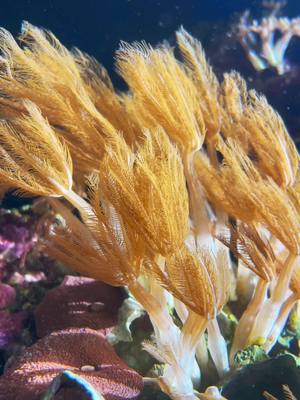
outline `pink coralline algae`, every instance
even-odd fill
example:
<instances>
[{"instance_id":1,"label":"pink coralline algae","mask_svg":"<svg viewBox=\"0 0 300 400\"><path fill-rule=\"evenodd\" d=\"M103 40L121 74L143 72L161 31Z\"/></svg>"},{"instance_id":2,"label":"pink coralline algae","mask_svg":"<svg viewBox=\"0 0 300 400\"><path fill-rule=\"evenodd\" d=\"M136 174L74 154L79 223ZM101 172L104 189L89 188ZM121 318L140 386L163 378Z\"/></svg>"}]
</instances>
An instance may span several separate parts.
<instances>
[{"instance_id":1,"label":"pink coralline algae","mask_svg":"<svg viewBox=\"0 0 300 400\"><path fill-rule=\"evenodd\" d=\"M105 335L110 332L117 323L117 313L122 301L123 296L120 289L109 286L103 283L89 278L72 276L66 276L64 280L60 286L48 292L40 305L36 308L35 315L37 336L42 337L52 332L72 327L83 327L95 329Z\"/></svg>"},{"instance_id":2,"label":"pink coralline algae","mask_svg":"<svg viewBox=\"0 0 300 400\"><path fill-rule=\"evenodd\" d=\"M69 329L63 331L55 332L41 339L23 353L6 372L0 379L0 400L38 400L47 389L52 380L65 370L69 370L88 381L107 400L124 400L137 398L143 387L143 381L141 376L125 364L115 353L113 349L106 341L102 334L92 329ZM68 396L63 399L75 399L73 391L68 388Z\"/></svg>"}]
</instances>

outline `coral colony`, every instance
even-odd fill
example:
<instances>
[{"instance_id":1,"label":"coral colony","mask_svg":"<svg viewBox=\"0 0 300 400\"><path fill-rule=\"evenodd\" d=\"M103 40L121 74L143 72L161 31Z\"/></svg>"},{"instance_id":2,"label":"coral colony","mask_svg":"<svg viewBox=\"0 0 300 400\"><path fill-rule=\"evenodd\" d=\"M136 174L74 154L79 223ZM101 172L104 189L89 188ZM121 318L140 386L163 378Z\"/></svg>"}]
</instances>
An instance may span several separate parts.
<instances>
[{"instance_id":1,"label":"coral colony","mask_svg":"<svg viewBox=\"0 0 300 400\"><path fill-rule=\"evenodd\" d=\"M282 3L271 2L267 5L272 6L272 11L270 15L260 20L250 20L248 10L243 14L238 25L238 35L240 42L243 47L250 62L257 71L261 71L270 68L276 69L279 75L286 73L290 68L285 58L285 54L290 42L293 37L300 37L300 18L277 17L276 14L282 6Z\"/></svg>"},{"instance_id":2,"label":"coral colony","mask_svg":"<svg viewBox=\"0 0 300 400\"><path fill-rule=\"evenodd\" d=\"M67 278L55 294L48 295L36 312L38 332L44 337L25 352L14 367L8 367L4 399L28 381L26 366L34 359L36 364L30 373L46 366L39 362L41 354L47 355L49 365L57 365L57 371L47 375L53 379L69 365L72 373L64 372L65 379L72 379L76 371L93 385L99 375L92 363L101 363L103 352L112 352L96 328L101 327L108 335L112 322L81 329L54 315L63 298L68 311L83 296L97 296L97 284L82 292L81 284L89 285L92 278L117 287L126 287L133 303L147 312L153 327L153 338L143 346L161 365L153 379L171 399L224 399L219 389L204 380L210 367L218 374L216 385L234 369L237 358L244 349L259 348L267 355L276 344L292 311L294 326L298 320L297 302L300 298L299 239L300 205L299 156L281 118L262 95L247 89L245 82L237 72L226 73L220 83L207 61L200 43L182 28L177 33L177 42L182 58L176 59L172 48L165 44L155 49L144 43L122 43L116 55L117 70L128 85L128 92L116 93L104 68L95 60L77 49L69 51L49 32L25 23L18 44L6 29L0 32L1 57L0 62L0 180L3 190L14 189L22 195L44 197L56 215L41 243L44 252L86 278ZM267 19L262 25L254 24L247 30L263 34L264 60L282 71L284 67L283 54L289 37L296 32L297 21ZM132 383L130 391L118 397L101 392L105 385L95 384L99 393L108 399L133 398L140 392L141 382L136 374L113 354L112 365ZM269 41L275 26L285 28L284 39L275 46ZM82 354L70 355L85 334L86 338ZM226 323L236 327L232 336L225 332ZM34 395L45 389L44 381L34 388ZM42 321L48 309L50 322ZM85 308L86 324L90 317ZM100 306L107 301L100 296ZM91 358L84 356L88 350Z\"/></svg>"}]
</instances>

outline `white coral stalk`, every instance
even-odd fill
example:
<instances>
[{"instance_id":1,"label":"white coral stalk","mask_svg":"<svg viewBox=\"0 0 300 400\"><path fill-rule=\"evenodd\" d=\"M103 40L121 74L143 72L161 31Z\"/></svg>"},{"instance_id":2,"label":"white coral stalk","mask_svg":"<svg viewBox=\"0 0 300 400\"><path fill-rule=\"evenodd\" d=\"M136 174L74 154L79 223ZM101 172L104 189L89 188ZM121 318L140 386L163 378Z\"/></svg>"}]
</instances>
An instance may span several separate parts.
<instances>
[{"instance_id":1,"label":"white coral stalk","mask_svg":"<svg viewBox=\"0 0 300 400\"><path fill-rule=\"evenodd\" d=\"M300 19L296 18L290 19L286 17L282 18L278 18L272 15L259 21L255 20L251 23L248 20L249 13L247 11L241 18L238 28L240 41L246 52L248 59L256 70L259 71L272 67L276 69L279 75L283 74L288 71L288 65L285 59L285 54L291 40L295 36L300 36ZM281 36L275 40L275 32L280 32ZM257 47L261 47L260 48L258 52Z\"/></svg>"},{"instance_id":2,"label":"white coral stalk","mask_svg":"<svg viewBox=\"0 0 300 400\"><path fill-rule=\"evenodd\" d=\"M217 370L218 374L221 378L229 371L229 367L228 354L226 342L224 338L221 333L218 323L216 318L209 322L207 327L208 335L208 348Z\"/></svg>"}]
</instances>

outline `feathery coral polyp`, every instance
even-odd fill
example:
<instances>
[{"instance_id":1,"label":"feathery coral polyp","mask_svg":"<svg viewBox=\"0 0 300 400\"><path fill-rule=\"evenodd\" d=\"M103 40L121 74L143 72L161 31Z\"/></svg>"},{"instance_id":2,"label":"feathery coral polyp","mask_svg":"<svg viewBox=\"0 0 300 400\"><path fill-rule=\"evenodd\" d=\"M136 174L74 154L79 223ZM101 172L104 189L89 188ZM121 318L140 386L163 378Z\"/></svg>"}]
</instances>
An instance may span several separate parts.
<instances>
[{"instance_id":1,"label":"feathery coral polyp","mask_svg":"<svg viewBox=\"0 0 300 400\"><path fill-rule=\"evenodd\" d=\"M237 352L252 344L260 344L267 353L274 346L291 310L299 297L299 155L280 117L263 96L247 88L245 81L235 72L224 75L223 81L217 80L200 44L182 28L176 33L181 59L177 60L171 47L165 44L155 48L143 43L122 43L116 57L117 69L128 85L129 91L125 94L116 93L105 69L92 58L77 50L69 51L50 33L25 23L19 45L6 30L0 31L0 156L0 182L2 191L10 188L31 196L44 196L56 214L41 244L49 256L61 261L78 273L115 286L125 286L149 316L153 327L153 341L143 345L163 365L156 381L172 399L223 398L216 387L210 387L202 394L197 392L202 375L205 382L206 368L211 361L220 378L230 370L227 347L231 347L231 360L233 364ZM238 310L240 315L232 342L223 336L225 332L222 318L228 321L236 282L242 275L244 285L255 287L246 308ZM248 271L256 278L250 282Z\"/></svg>"}]
</instances>

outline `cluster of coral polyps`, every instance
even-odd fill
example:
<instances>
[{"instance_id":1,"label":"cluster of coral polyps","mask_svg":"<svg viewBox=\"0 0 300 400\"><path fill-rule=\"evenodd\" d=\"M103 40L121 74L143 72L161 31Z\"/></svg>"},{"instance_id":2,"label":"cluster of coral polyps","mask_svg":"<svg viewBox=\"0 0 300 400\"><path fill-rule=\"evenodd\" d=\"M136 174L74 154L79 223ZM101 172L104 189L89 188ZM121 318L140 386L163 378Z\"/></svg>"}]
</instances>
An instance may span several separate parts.
<instances>
[{"instance_id":1,"label":"cluster of coral polyps","mask_svg":"<svg viewBox=\"0 0 300 400\"><path fill-rule=\"evenodd\" d=\"M285 58L285 54L292 38L300 36L300 18L289 19L288 17L282 17L280 18L273 15L264 18L259 21L257 20L249 21L249 12L245 12L240 21L238 27L238 33L239 39L246 52L247 57L253 66L257 71L261 71L270 68L276 69L278 74L283 74L289 70L289 66Z\"/></svg>"},{"instance_id":2,"label":"cluster of coral polyps","mask_svg":"<svg viewBox=\"0 0 300 400\"><path fill-rule=\"evenodd\" d=\"M267 354L276 343L291 311L300 297L299 248L299 156L281 118L269 105L263 96L247 88L244 80L235 72L225 74L222 82L218 81L206 59L200 43L181 28L176 34L182 60L176 60L172 48L165 44L155 49L143 43L122 44L116 55L117 69L128 85L128 93L116 93L104 69L95 60L76 49L69 51L49 32L24 24L19 44L6 30L0 30L0 181L3 191L12 188L26 195L45 197L57 215L42 243L45 252L79 273L115 286L124 286L149 315L154 330L152 342L145 343L145 347L162 365L157 381L163 391L174 399L222 398L217 387L209 388L205 394L197 393L200 383L205 390L205 373L213 368L221 379L228 374L241 350L254 344ZM233 325L229 307L235 299L238 320L234 335L228 334ZM48 340L59 341L61 336L55 333ZM96 344L92 351L103 351Z\"/></svg>"}]
</instances>

